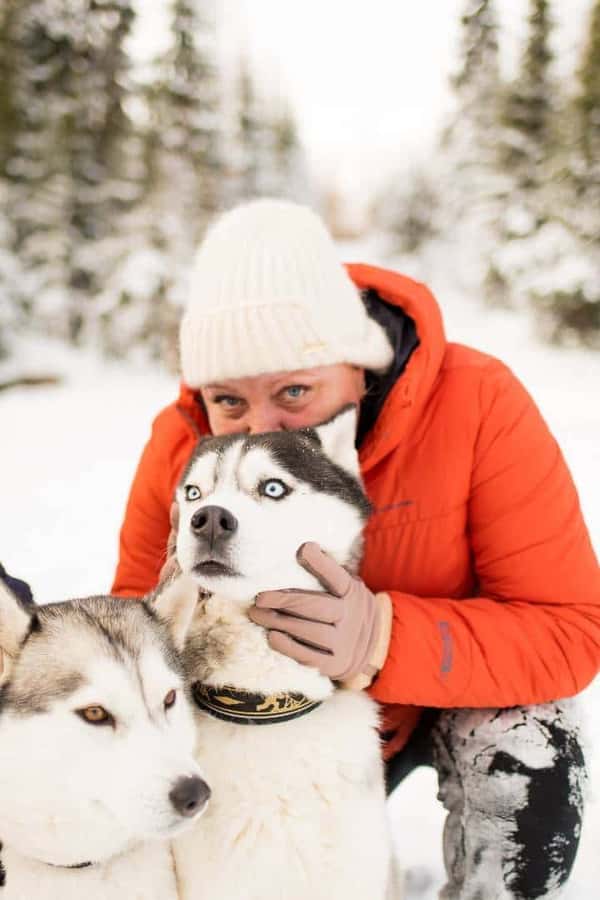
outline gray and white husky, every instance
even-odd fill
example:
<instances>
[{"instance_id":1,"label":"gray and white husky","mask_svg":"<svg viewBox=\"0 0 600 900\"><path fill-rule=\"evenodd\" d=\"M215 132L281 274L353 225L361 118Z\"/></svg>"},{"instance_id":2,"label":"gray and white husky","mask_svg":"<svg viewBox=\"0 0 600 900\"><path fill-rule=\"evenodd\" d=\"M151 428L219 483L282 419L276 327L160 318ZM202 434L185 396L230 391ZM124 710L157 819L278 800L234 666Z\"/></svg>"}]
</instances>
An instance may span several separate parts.
<instances>
[{"instance_id":1,"label":"gray and white husky","mask_svg":"<svg viewBox=\"0 0 600 900\"><path fill-rule=\"evenodd\" d=\"M210 792L193 757L194 725L178 652L197 601L198 587L183 576L164 588L158 614L147 604L100 597L24 609L12 593L0 583L0 835L3 866L0 894L5 900L176 900L178 894L169 840L193 824L206 805Z\"/></svg>"},{"instance_id":2,"label":"gray and white husky","mask_svg":"<svg viewBox=\"0 0 600 900\"><path fill-rule=\"evenodd\" d=\"M180 515L176 552L181 569L210 594L198 606L184 646L184 664L197 701L197 756L215 793L202 823L174 841L174 851L181 900L377 900L398 895L392 887L391 848L386 819L383 775L375 705L365 694L337 688L328 677L271 649L264 630L250 621L246 613L257 592L285 587L319 589L318 581L298 564L295 553L305 541L315 541L340 564L356 569L368 507L361 485L354 441L356 411L350 408L320 427L299 431L205 439L198 446L177 490Z\"/></svg>"}]
</instances>

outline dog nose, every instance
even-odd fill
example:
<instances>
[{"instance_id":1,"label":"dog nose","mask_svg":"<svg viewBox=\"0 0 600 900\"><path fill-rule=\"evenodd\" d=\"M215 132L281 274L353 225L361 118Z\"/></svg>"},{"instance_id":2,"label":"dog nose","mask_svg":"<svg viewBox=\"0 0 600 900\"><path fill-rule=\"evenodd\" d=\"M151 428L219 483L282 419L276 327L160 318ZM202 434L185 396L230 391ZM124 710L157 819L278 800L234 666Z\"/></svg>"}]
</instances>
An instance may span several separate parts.
<instances>
[{"instance_id":1,"label":"dog nose","mask_svg":"<svg viewBox=\"0 0 600 900\"><path fill-rule=\"evenodd\" d=\"M237 519L227 509L217 506L206 506L196 511L191 520L191 527L194 534L205 539L212 547L217 540L227 540L236 532L238 525Z\"/></svg>"},{"instance_id":2,"label":"dog nose","mask_svg":"<svg viewBox=\"0 0 600 900\"><path fill-rule=\"evenodd\" d=\"M173 806L178 813L185 817L192 817L205 806L211 795L211 791L209 787L202 779L197 776L179 778L170 792L169 797Z\"/></svg>"}]
</instances>

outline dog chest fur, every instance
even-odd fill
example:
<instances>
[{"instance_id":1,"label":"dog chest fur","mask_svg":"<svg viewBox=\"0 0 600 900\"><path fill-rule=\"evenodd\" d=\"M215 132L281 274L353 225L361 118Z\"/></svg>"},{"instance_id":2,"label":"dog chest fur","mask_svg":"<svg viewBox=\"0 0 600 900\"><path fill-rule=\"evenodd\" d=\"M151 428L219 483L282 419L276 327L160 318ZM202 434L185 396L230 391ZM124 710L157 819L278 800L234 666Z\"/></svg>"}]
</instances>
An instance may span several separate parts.
<instances>
[{"instance_id":1,"label":"dog chest fur","mask_svg":"<svg viewBox=\"0 0 600 900\"><path fill-rule=\"evenodd\" d=\"M286 689L323 701L317 709L286 723L243 725L221 721L198 709L195 713L197 730L196 756L214 793L201 822L173 843L181 900L338 900L384 900L389 874L390 842L386 820L382 767L375 704L364 694L334 689L329 680L270 649L263 630L249 621L244 613L216 595L210 598L192 633L192 643L202 647L208 632L214 659L205 658L204 681L216 685L234 683L262 693Z\"/></svg>"},{"instance_id":2,"label":"dog chest fur","mask_svg":"<svg viewBox=\"0 0 600 900\"><path fill-rule=\"evenodd\" d=\"M375 714L371 702L362 696L341 690L314 711L292 722L258 726L229 724L199 712L197 755L213 788L213 799L199 826L176 840L174 850L182 900L283 900L342 900L385 898L388 873L389 839L385 817L380 751L375 727Z\"/></svg>"},{"instance_id":3,"label":"dog chest fur","mask_svg":"<svg viewBox=\"0 0 600 900\"><path fill-rule=\"evenodd\" d=\"M179 900L171 850L166 842L156 841L139 847L122 856L116 857L105 863L85 868L72 869L55 867L22 857L8 846L2 851L2 860L7 872L6 884L0 892L2 900L87 900L164 900Z\"/></svg>"}]
</instances>

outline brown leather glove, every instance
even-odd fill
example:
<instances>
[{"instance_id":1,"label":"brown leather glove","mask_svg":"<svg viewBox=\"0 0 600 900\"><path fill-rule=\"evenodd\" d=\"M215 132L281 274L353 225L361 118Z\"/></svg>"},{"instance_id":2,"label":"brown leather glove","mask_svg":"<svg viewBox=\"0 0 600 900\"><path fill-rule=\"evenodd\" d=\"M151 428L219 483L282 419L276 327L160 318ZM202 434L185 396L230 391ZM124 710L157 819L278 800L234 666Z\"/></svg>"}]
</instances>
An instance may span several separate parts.
<instances>
[{"instance_id":1,"label":"brown leather glove","mask_svg":"<svg viewBox=\"0 0 600 900\"><path fill-rule=\"evenodd\" d=\"M179 522L179 510L178 503L174 501L171 505L170 510L170 522L171 528L168 539L166 552L167 556L166 560L161 569L159 575L159 585L181 572L176 555L176 550L177 534Z\"/></svg>"},{"instance_id":2,"label":"brown leather glove","mask_svg":"<svg viewBox=\"0 0 600 900\"><path fill-rule=\"evenodd\" d=\"M249 609L249 616L252 621L268 629L268 640L271 647L301 663L315 667L323 674L351 689L362 689L369 685L385 661L389 645L392 617L392 607L390 597L384 593L374 595L359 578L353 577L315 544L308 542L300 548L297 556L301 565L315 576L325 588L324 592L293 589L265 592L256 596L254 606Z\"/></svg>"}]
</instances>

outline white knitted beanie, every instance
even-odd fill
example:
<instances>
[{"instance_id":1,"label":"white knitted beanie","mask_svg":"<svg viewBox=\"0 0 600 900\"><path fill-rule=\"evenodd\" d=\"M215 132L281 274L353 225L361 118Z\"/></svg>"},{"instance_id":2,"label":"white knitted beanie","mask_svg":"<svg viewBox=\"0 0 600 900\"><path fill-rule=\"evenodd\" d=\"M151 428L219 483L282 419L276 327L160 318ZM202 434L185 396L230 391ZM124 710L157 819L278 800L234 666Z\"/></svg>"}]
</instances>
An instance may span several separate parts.
<instances>
[{"instance_id":1,"label":"white knitted beanie","mask_svg":"<svg viewBox=\"0 0 600 900\"><path fill-rule=\"evenodd\" d=\"M347 362L372 370L383 370L391 364L393 352L383 328L368 316L360 295L339 260L332 240L320 219L309 208L285 201L265 199L242 205L223 215L208 232L197 253L191 277L190 299L180 327L181 368L184 381L193 388L219 380Z\"/></svg>"}]
</instances>

